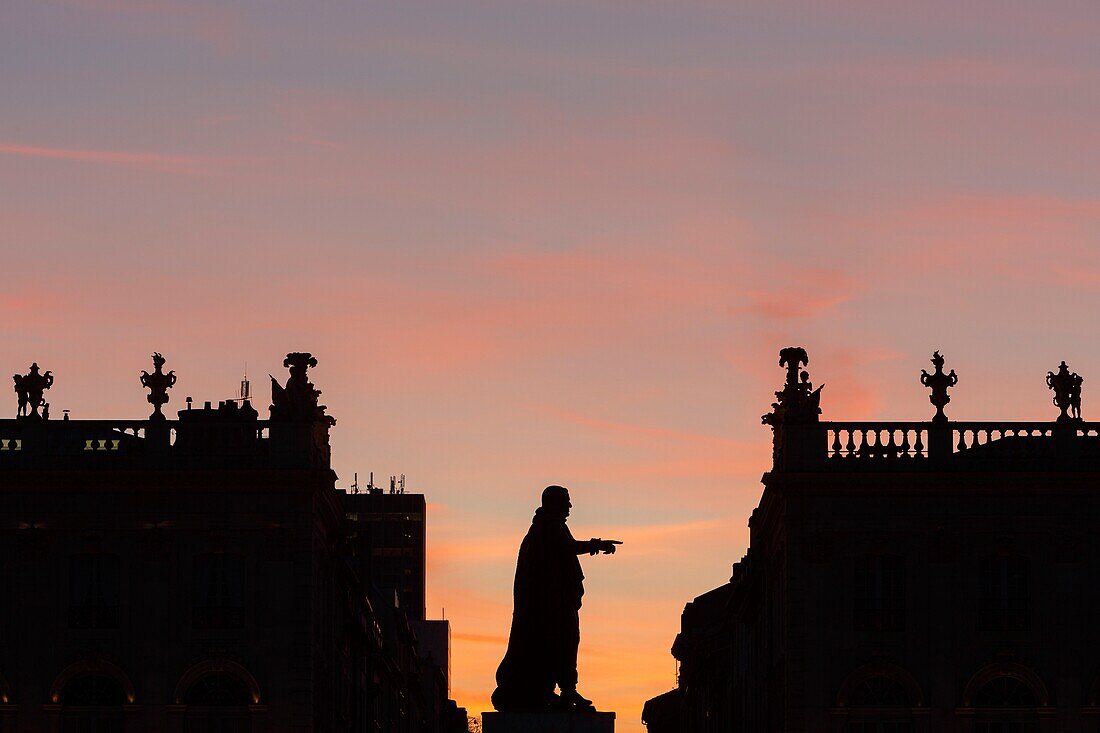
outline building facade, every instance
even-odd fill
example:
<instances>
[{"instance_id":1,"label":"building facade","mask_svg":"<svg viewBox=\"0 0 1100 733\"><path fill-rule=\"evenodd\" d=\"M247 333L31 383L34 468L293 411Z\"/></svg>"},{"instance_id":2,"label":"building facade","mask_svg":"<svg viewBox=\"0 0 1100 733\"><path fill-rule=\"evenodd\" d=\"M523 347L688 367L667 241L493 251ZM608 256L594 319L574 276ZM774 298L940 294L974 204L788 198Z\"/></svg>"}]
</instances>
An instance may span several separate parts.
<instances>
[{"instance_id":1,"label":"building facade","mask_svg":"<svg viewBox=\"0 0 1100 733\"><path fill-rule=\"evenodd\" d=\"M422 656L408 620L365 590L347 553L345 515L330 466L328 434L332 424L305 373L316 362L307 354L290 354L285 362L292 373L285 386L273 381L272 419L263 421L247 401L184 409L171 421L159 415L166 388L152 388L153 417L141 421L50 420L22 406L20 418L0 422L0 733L253 733L373 731L420 733L465 730L465 715L447 699L443 671Z\"/></svg>"},{"instance_id":2,"label":"building facade","mask_svg":"<svg viewBox=\"0 0 1100 733\"><path fill-rule=\"evenodd\" d=\"M1072 418L1072 382L1068 396L1053 371L1055 399L1063 414L1051 422L956 422L942 413L955 380L935 355L936 372L924 375L938 413L930 422L826 422L819 420L819 393L798 369L806 360L802 350L785 350L788 380L766 420L774 431L773 468L763 476L764 493L750 520L750 547L726 584L687 603L672 651L681 666L677 688L647 702L643 717L651 733L722 731L831 731L850 733L970 732L979 733L1090 733L1100 730L1100 633L1094 620L1100 612L1100 552L1094 539L1100 528L1100 425Z\"/></svg>"}]
</instances>

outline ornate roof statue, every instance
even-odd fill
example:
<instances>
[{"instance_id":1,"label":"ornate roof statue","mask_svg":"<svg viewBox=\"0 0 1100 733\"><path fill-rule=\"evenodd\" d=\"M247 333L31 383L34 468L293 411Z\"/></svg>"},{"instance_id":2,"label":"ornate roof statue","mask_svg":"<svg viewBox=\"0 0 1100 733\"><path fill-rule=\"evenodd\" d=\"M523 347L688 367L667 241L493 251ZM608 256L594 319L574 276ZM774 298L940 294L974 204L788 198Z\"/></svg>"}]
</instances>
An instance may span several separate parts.
<instances>
[{"instance_id":1,"label":"ornate roof statue","mask_svg":"<svg viewBox=\"0 0 1100 733\"><path fill-rule=\"evenodd\" d=\"M154 411L150 416L150 420L164 420L165 418L162 412L162 406L169 401L168 389L175 385L177 379L173 369L166 374L161 370L165 363L165 359L159 352L155 352L152 356L155 371L151 374L142 370L140 380L142 386L150 390L147 400L154 406Z\"/></svg>"},{"instance_id":2,"label":"ornate roof statue","mask_svg":"<svg viewBox=\"0 0 1100 733\"><path fill-rule=\"evenodd\" d=\"M1076 373L1071 374L1064 359L1060 364L1057 373L1049 372L1046 378L1047 387L1054 391L1053 403L1060 409L1060 416L1056 419L1060 422L1072 420L1081 420L1081 387L1084 379Z\"/></svg>"},{"instance_id":3,"label":"ornate roof statue","mask_svg":"<svg viewBox=\"0 0 1100 733\"><path fill-rule=\"evenodd\" d=\"M317 404L321 391L314 388L307 375L307 369L317 365L317 360L309 352L291 352L287 356L282 365L289 368L290 375L285 386L280 385L275 378L271 375L272 391L271 420L282 422L303 422L326 421L330 426L335 424L335 418L325 415L326 406Z\"/></svg>"},{"instance_id":4,"label":"ornate roof statue","mask_svg":"<svg viewBox=\"0 0 1100 733\"><path fill-rule=\"evenodd\" d=\"M18 417L36 419L46 419L48 415L48 406L45 402L43 395L44 390L51 388L54 382L53 374L48 370L40 374L39 367L35 361L30 367L27 375L13 375L14 387L18 400ZM45 405L43 412L39 414L39 409Z\"/></svg>"},{"instance_id":5,"label":"ornate roof statue","mask_svg":"<svg viewBox=\"0 0 1100 733\"><path fill-rule=\"evenodd\" d=\"M808 355L803 347L788 347L781 350L779 356L779 366L787 368L787 375L783 390L774 393L778 401L772 404L773 411L761 417L763 423L775 426L782 424L818 422L820 413L820 393L824 386L813 388L807 371L799 371L799 366L808 365Z\"/></svg>"},{"instance_id":6,"label":"ornate roof statue","mask_svg":"<svg viewBox=\"0 0 1100 733\"><path fill-rule=\"evenodd\" d=\"M938 409L935 415L931 421L937 423L947 422L948 419L943 409L951 400L947 390L958 383L958 378L953 368L947 375L943 371L945 360L937 349L931 357L931 361L935 368L934 373L930 374L922 368L920 378L921 384L931 389L930 402Z\"/></svg>"}]
</instances>

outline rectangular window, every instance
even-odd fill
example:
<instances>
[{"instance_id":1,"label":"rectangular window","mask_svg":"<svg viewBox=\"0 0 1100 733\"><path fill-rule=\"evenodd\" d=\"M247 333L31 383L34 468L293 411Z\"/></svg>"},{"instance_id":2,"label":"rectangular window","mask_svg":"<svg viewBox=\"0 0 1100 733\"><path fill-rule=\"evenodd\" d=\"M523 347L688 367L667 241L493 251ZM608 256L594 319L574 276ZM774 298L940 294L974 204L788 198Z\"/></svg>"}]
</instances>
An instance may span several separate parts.
<instances>
[{"instance_id":1,"label":"rectangular window","mask_svg":"<svg viewBox=\"0 0 1100 733\"><path fill-rule=\"evenodd\" d=\"M906 620L904 558L897 556L870 556L856 559L854 627L860 631L904 631Z\"/></svg>"},{"instance_id":2,"label":"rectangular window","mask_svg":"<svg viewBox=\"0 0 1100 733\"><path fill-rule=\"evenodd\" d=\"M997 556L985 558L982 564L982 580L979 616L979 628L983 630L1002 631L1016 631L1029 629L1028 610L1029 606L1028 593L1029 578L1027 558L1015 556Z\"/></svg>"},{"instance_id":3,"label":"rectangular window","mask_svg":"<svg viewBox=\"0 0 1100 733\"><path fill-rule=\"evenodd\" d=\"M119 627L120 607L120 564L118 555L98 554L78 554L69 557L69 588L68 603L69 627L80 629L113 629Z\"/></svg>"},{"instance_id":4,"label":"rectangular window","mask_svg":"<svg viewBox=\"0 0 1100 733\"><path fill-rule=\"evenodd\" d=\"M199 555L194 558L193 589L193 629L234 629L243 627L243 557L235 554L216 553Z\"/></svg>"}]
</instances>

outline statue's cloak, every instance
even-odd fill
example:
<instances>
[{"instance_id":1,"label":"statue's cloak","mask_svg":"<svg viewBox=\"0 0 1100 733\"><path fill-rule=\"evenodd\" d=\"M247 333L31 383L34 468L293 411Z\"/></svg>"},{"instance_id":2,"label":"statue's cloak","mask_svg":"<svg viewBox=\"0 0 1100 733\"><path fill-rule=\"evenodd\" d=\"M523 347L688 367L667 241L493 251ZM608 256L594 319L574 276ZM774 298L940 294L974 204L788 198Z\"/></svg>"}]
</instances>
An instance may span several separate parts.
<instances>
[{"instance_id":1,"label":"statue's cloak","mask_svg":"<svg viewBox=\"0 0 1100 733\"><path fill-rule=\"evenodd\" d=\"M514 583L514 608L507 652L497 671L497 689L492 698L497 709L537 707L546 704L556 684L571 679L575 685L575 651L579 633L578 611L582 602L584 578L576 552L576 544L563 518L549 514L542 507L536 511L531 526L520 547Z\"/></svg>"}]
</instances>

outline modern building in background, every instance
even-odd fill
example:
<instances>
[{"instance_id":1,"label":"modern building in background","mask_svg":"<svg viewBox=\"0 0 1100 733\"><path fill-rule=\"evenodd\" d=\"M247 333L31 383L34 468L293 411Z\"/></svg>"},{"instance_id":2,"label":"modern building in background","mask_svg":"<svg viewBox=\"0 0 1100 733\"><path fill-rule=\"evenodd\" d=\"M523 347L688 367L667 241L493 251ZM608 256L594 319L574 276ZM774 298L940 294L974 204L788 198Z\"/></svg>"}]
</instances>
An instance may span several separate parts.
<instances>
[{"instance_id":1,"label":"modern building in background","mask_svg":"<svg viewBox=\"0 0 1100 733\"><path fill-rule=\"evenodd\" d=\"M405 493L403 476L400 485L395 476L391 481L389 492L369 484L363 493L341 493L340 497L348 525L349 551L354 566L361 577L369 578L375 587L396 593L397 602L410 618L419 621L425 619L426 551L426 503L424 495Z\"/></svg>"},{"instance_id":2,"label":"modern building in background","mask_svg":"<svg viewBox=\"0 0 1100 733\"><path fill-rule=\"evenodd\" d=\"M450 625L445 619L427 619L425 606L426 568L427 503L424 494L405 493L405 477L391 477L388 491L373 485L373 478L362 493L356 487L352 492L338 491L344 512L348 542L346 552L358 576L368 582L371 590L383 602L401 609L412 625L417 637L421 653L442 671L446 690L449 696L450 664Z\"/></svg>"},{"instance_id":3,"label":"modern building in background","mask_svg":"<svg viewBox=\"0 0 1100 733\"><path fill-rule=\"evenodd\" d=\"M316 363L308 354L290 354L285 363L292 373L285 386L273 381L271 420L263 420L245 399L183 410L171 421L159 414L175 376L157 371L143 378L156 411L148 420L49 420L37 371L20 385L20 418L0 421L0 733L337 733L347 732L448 733L466 730L466 714L447 698L447 674L433 637L426 653L417 634L423 613L423 536L419 540L418 576L404 582L420 589L419 606L405 605L376 590L349 548L346 510L330 466L328 434L335 421L327 416L305 371Z\"/></svg>"},{"instance_id":4,"label":"modern building in background","mask_svg":"<svg viewBox=\"0 0 1100 733\"><path fill-rule=\"evenodd\" d=\"M938 414L929 422L824 422L819 419L819 394L799 367L808 360L800 348L782 353L789 377L766 421L774 430L773 468L763 476L764 493L750 520L750 547L727 583L688 602L672 650L680 665L677 688L646 702L643 717L650 733L797 731L851 733L971 732L979 733L1093 733L1100 730L1100 549L1100 425L1079 420L1081 380L1063 366L1047 377L1061 415L1050 422L955 422L943 413L956 378L935 354L935 372L923 376Z\"/></svg>"}]
</instances>

